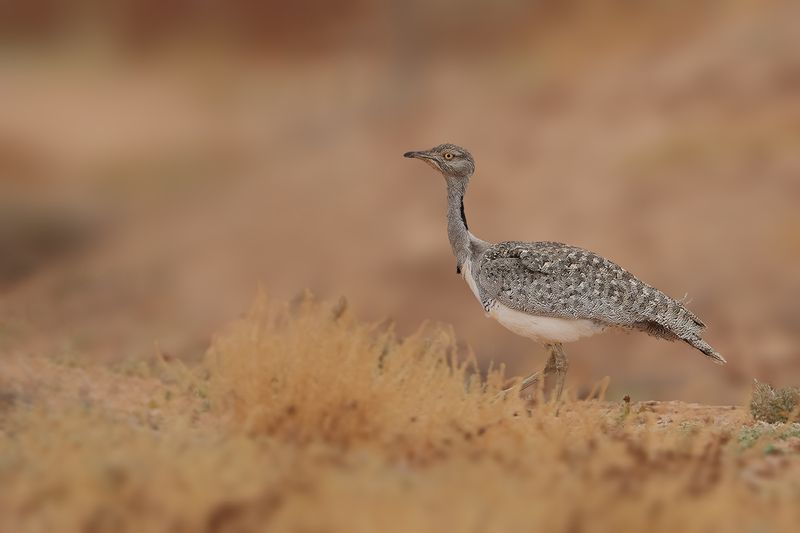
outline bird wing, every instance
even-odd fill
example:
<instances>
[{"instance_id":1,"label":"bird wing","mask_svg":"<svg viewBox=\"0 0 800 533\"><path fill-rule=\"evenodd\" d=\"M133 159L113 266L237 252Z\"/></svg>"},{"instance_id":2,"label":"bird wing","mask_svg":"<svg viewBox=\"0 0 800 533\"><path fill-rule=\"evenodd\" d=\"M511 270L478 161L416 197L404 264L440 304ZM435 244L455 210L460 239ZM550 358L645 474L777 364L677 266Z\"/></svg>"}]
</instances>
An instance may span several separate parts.
<instances>
[{"instance_id":1,"label":"bird wing","mask_svg":"<svg viewBox=\"0 0 800 533\"><path fill-rule=\"evenodd\" d=\"M490 247L480 256L477 276L483 299L497 301L510 308L530 314L567 318L592 319L609 325L633 327L664 338L683 338L683 334L695 334L704 327L701 321L679 302L643 282L615 263L590 251L556 242L503 242Z\"/></svg>"},{"instance_id":2,"label":"bird wing","mask_svg":"<svg viewBox=\"0 0 800 533\"><path fill-rule=\"evenodd\" d=\"M725 363L725 359L699 336L704 324L680 302L643 282L615 263L590 251L556 242L504 242L487 247L476 260L478 267L474 275L477 282L481 300L488 310L496 301L515 310L533 315L592 320L608 325L636 329L666 340L683 340L719 364Z\"/></svg>"}]
</instances>

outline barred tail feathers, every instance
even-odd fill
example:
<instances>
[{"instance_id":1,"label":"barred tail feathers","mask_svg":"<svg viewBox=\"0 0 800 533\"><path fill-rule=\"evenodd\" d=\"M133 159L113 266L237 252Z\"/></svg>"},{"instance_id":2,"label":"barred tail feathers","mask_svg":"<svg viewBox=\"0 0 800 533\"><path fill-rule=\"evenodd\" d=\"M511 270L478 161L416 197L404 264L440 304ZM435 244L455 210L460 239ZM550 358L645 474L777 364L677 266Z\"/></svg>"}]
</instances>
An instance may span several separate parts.
<instances>
[{"instance_id":1,"label":"barred tail feathers","mask_svg":"<svg viewBox=\"0 0 800 533\"><path fill-rule=\"evenodd\" d=\"M683 340L687 343L703 353L710 358L717 364L724 364L727 362L724 357L720 355L717 351L706 342L698 336L694 336Z\"/></svg>"}]
</instances>

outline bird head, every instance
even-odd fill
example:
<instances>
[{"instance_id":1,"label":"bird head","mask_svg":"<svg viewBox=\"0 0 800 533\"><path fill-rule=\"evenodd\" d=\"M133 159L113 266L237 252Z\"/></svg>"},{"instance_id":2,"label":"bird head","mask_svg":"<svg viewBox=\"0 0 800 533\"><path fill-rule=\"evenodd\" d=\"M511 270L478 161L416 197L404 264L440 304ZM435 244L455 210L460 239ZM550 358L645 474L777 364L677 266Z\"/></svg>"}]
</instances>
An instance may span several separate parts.
<instances>
[{"instance_id":1,"label":"bird head","mask_svg":"<svg viewBox=\"0 0 800 533\"><path fill-rule=\"evenodd\" d=\"M421 160L440 172L446 178L452 178L468 180L475 170L475 163L470 153L465 149L453 144L442 144L429 150L421 151L411 151L404 154L405 158L416 158Z\"/></svg>"}]
</instances>

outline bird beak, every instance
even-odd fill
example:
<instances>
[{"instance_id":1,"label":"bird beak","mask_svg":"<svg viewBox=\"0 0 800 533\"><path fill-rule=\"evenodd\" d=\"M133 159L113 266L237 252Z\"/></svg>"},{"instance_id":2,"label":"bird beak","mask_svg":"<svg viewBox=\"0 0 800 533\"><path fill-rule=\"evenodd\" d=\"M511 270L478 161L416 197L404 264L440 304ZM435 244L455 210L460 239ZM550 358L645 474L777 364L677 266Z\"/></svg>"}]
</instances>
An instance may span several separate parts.
<instances>
[{"instance_id":1,"label":"bird beak","mask_svg":"<svg viewBox=\"0 0 800 533\"><path fill-rule=\"evenodd\" d=\"M431 152L427 151L411 151L405 153L403 157L409 158L413 158L420 159L432 168L440 172L442 171L435 157Z\"/></svg>"}]
</instances>

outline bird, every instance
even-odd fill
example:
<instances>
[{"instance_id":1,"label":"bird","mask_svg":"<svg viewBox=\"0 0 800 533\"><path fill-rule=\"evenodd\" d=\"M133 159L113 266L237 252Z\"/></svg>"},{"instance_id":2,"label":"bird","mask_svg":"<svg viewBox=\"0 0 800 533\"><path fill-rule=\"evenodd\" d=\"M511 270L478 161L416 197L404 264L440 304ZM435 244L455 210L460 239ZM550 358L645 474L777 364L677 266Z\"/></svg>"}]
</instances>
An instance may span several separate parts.
<instances>
[{"instance_id":1,"label":"bird","mask_svg":"<svg viewBox=\"0 0 800 533\"><path fill-rule=\"evenodd\" d=\"M562 344L613 329L641 331L655 337L672 341L683 341L698 350L715 363L723 364L727 361L700 336L705 324L682 303L641 280L617 264L598 254L579 247L552 241L530 242L506 241L493 244L476 237L468 228L463 199L475 170L475 160L468 150L447 142L428 150L405 152L404 157L423 161L444 176L447 194L447 233L456 262L456 272L462 276L487 315L509 330L544 345L550 353L543 370L531 373L520 382L520 395L529 394L540 380L555 382L552 393L557 402L561 397L569 364Z\"/></svg>"}]
</instances>

